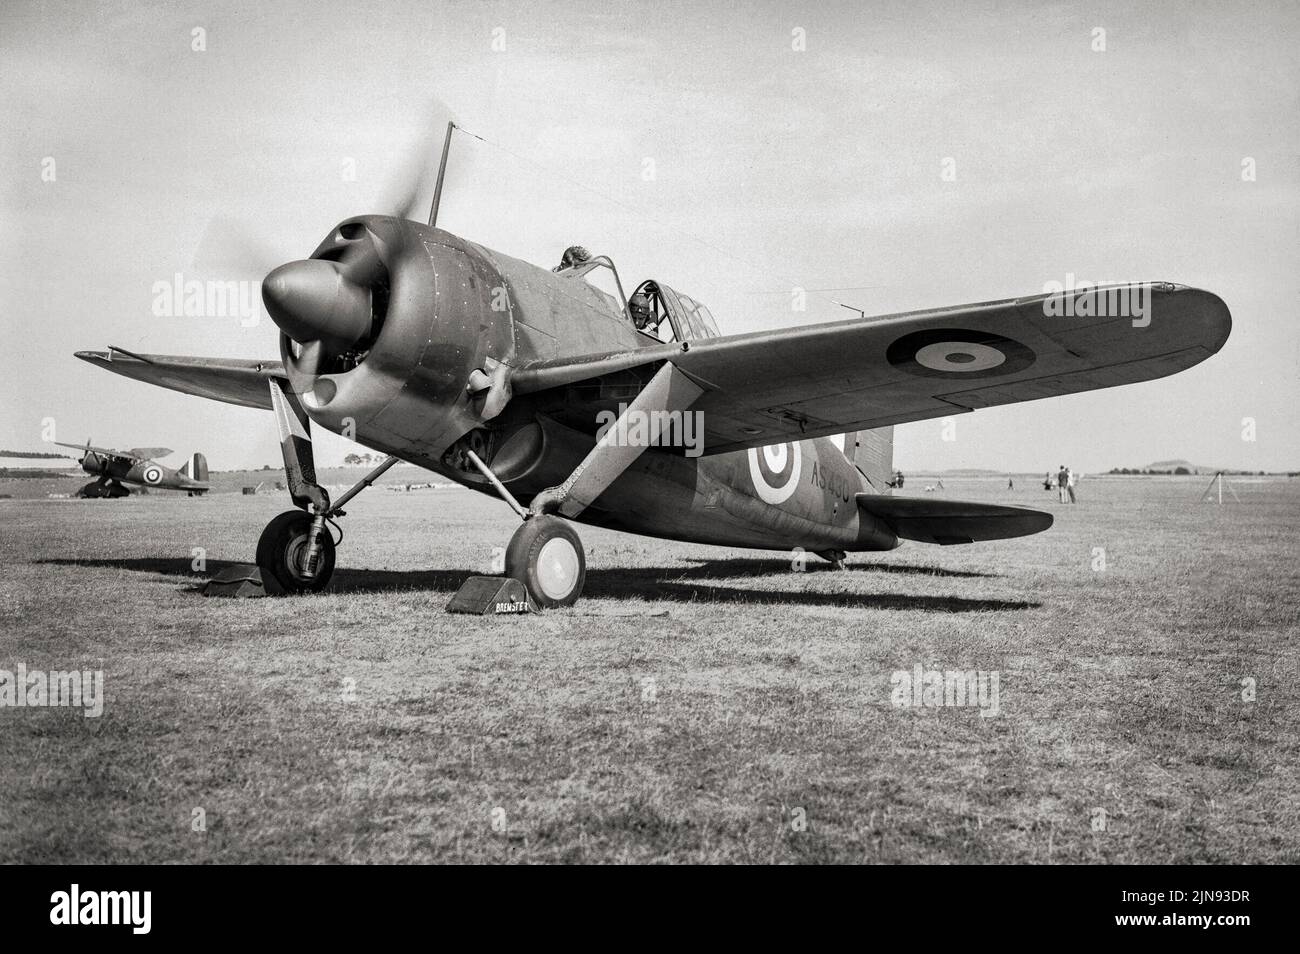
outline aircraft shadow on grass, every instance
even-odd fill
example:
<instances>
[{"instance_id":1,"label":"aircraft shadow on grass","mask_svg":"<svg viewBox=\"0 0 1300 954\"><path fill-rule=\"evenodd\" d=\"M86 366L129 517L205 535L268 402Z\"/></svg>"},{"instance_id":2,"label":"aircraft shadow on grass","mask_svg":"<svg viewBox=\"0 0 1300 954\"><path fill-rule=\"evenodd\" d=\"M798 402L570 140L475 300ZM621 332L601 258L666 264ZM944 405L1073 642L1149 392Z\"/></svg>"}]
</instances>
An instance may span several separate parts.
<instances>
[{"instance_id":1,"label":"aircraft shadow on grass","mask_svg":"<svg viewBox=\"0 0 1300 954\"><path fill-rule=\"evenodd\" d=\"M791 589L755 589L713 584L710 580L788 576L793 574L787 560L759 559L732 559L685 566L588 569L586 594L594 598L653 600L677 602L738 602L946 612L1003 611L1032 609L1042 605L1036 602L934 595L827 592ZM453 592L470 576L483 574L482 568L415 570L337 569L328 592L342 594L418 590ZM186 558L88 558L84 559L49 559L36 562L51 565L112 568L184 578L193 582L189 589L197 594L210 576L239 563L209 559L205 573L195 573ZM947 577L980 577L997 575L890 564L850 564L845 572L810 563L808 570L814 573L835 572L833 579L852 579L845 574L857 571L899 573Z\"/></svg>"}]
</instances>

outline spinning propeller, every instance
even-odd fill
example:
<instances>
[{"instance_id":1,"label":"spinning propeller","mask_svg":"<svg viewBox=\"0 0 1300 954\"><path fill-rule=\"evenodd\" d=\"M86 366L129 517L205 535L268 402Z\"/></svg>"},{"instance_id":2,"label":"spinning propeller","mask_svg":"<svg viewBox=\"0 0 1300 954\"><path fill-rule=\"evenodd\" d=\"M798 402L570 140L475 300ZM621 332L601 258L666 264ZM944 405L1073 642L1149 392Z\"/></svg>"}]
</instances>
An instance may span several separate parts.
<instances>
[{"instance_id":1,"label":"spinning propeller","mask_svg":"<svg viewBox=\"0 0 1300 954\"><path fill-rule=\"evenodd\" d=\"M262 295L267 312L282 332L282 353L294 392L308 393L319 375L346 371L361 360L374 342L382 325L392 276L382 238L361 222L349 222L338 228L312 258L278 264L284 260L232 219L218 216L209 221L195 257L207 269L244 274L263 274ZM416 143L381 191L380 213L403 219L425 220L434 173L440 168L432 163L440 128L434 124L424 124ZM439 105L432 111L446 115L449 110Z\"/></svg>"}]
</instances>

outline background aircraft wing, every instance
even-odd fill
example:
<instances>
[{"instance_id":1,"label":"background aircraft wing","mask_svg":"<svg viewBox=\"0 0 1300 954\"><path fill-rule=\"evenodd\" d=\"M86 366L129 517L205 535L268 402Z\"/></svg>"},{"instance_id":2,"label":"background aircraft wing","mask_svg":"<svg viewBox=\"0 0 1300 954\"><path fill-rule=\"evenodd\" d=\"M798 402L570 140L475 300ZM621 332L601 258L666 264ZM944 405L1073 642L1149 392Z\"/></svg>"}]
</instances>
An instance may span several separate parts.
<instances>
[{"instance_id":1,"label":"background aircraft wing","mask_svg":"<svg viewBox=\"0 0 1300 954\"><path fill-rule=\"evenodd\" d=\"M1106 287L1088 292L1075 291L770 331L651 346L626 352L528 364L511 376L515 394L580 383L668 359L706 390L691 408L703 412L706 454L941 417L983 408L1150 380L1189 368L1216 353L1228 338L1232 319L1223 301L1208 291L1163 283Z\"/></svg>"},{"instance_id":2,"label":"background aircraft wing","mask_svg":"<svg viewBox=\"0 0 1300 954\"><path fill-rule=\"evenodd\" d=\"M130 355L115 349L107 352L91 351L76 352L76 357L118 374L174 390L228 403L267 410L272 409L267 381L277 378L287 380L280 361L267 361L180 356Z\"/></svg>"},{"instance_id":3,"label":"background aircraft wing","mask_svg":"<svg viewBox=\"0 0 1300 954\"><path fill-rule=\"evenodd\" d=\"M85 452L92 452L102 457L109 457L127 460L131 459L130 453L121 451L93 446L86 444L81 444L52 441L50 443L63 447L72 448L82 452L83 456Z\"/></svg>"},{"instance_id":4,"label":"background aircraft wing","mask_svg":"<svg viewBox=\"0 0 1300 954\"><path fill-rule=\"evenodd\" d=\"M123 453L126 455L142 461L149 461L169 456L173 453L172 449L161 447L138 447L129 449Z\"/></svg>"}]
</instances>

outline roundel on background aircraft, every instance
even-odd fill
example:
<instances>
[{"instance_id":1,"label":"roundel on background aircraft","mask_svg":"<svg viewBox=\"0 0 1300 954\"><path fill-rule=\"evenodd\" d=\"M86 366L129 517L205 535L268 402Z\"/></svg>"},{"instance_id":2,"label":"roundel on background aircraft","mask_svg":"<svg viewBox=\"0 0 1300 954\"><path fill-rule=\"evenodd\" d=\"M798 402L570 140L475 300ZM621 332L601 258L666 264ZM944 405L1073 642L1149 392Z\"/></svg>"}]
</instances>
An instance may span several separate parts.
<instances>
[{"instance_id":1,"label":"roundel on background aircraft","mask_svg":"<svg viewBox=\"0 0 1300 954\"><path fill-rule=\"evenodd\" d=\"M149 484L158 484L162 479L163 474L161 468L156 465L149 465L144 470L142 475L145 482Z\"/></svg>"},{"instance_id":2,"label":"roundel on background aircraft","mask_svg":"<svg viewBox=\"0 0 1300 954\"><path fill-rule=\"evenodd\" d=\"M933 329L908 334L899 338L887 348L886 357L891 365L914 375L925 377L955 379L965 377L975 378L1016 373L1030 366L1036 357L1032 349L1017 341L997 334L966 329Z\"/></svg>"},{"instance_id":3,"label":"roundel on background aircraft","mask_svg":"<svg viewBox=\"0 0 1300 954\"><path fill-rule=\"evenodd\" d=\"M760 448L752 448L748 450L749 471L754 488L760 499L769 504L779 504L790 498L798 487L802 463L799 442L785 442Z\"/></svg>"}]
</instances>

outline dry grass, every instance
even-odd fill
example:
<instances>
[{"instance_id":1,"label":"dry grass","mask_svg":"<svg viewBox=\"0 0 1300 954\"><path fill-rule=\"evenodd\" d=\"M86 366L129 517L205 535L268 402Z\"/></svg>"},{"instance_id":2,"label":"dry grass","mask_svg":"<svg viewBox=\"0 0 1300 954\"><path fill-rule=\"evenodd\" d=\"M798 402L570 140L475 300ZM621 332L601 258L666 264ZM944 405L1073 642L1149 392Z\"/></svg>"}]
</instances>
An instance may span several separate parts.
<instances>
[{"instance_id":1,"label":"dry grass","mask_svg":"<svg viewBox=\"0 0 1300 954\"><path fill-rule=\"evenodd\" d=\"M947 494L1057 509L1058 525L1038 537L967 548L906 547L889 555L856 555L848 571L790 572L788 559L582 530L589 557L588 597L573 610L497 621L445 614L450 593L507 541L514 522L503 506L462 491L367 492L350 509L334 592L318 597L240 602L202 599L190 550L204 546L211 569L250 558L261 526L284 506L275 498L227 495L99 501L0 501L0 668L104 668L108 703L100 720L65 709L0 709L0 860L39 862L507 861L1298 862L1297 540L1300 482L1238 483L1241 504L1198 505L1203 479L1086 481L1077 508L1060 508L1041 489L1006 493L998 481L947 481ZM916 665L1001 672L1001 716L984 719L973 709L893 709L889 674ZM191 831L193 808L206 810L207 832ZM1242 678L1256 679L1257 700L1241 700ZM1106 548L1107 570L1092 570L1095 546ZM1092 830L1096 809L1109 813L1108 831ZM791 826L797 808L806 811L806 831Z\"/></svg>"}]
</instances>

